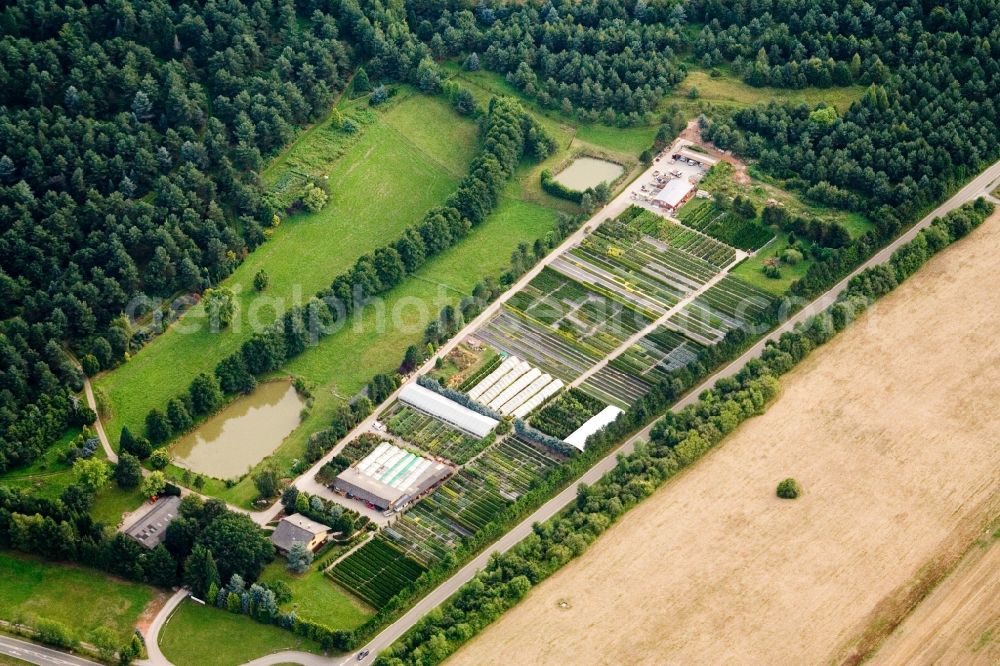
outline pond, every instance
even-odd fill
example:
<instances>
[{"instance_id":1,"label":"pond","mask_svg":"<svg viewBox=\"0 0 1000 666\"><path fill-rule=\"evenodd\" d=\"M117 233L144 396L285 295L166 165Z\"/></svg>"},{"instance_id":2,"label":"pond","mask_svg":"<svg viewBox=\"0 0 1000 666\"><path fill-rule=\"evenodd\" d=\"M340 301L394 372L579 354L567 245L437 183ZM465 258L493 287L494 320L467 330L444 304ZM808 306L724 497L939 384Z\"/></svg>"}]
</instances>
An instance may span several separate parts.
<instances>
[{"instance_id":1,"label":"pond","mask_svg":"<svg viewBox=\"0 0 1000 666\"><path fill-rule=\"evenodd\" d=\"M618 178L624 171L624 167L616 163L591 157L578 157L569 166L552 178L557 182L573 190L582 191L596 186L603 182L611 182Z\"/></svg>"},{"instance_id":2,"label":"pond","mask_svg":"<svg viewBox=\"0 0 1000 666\"><path fill-rule=\"evenodd\" d=\"M290 381L275 381L260 384L253 393L238 399L178 441L170 448L175 464L196 472L220 479L238 478L278 448L281 443L299 424L299 415L304 404Z\"/></svg>"}]
</instances>

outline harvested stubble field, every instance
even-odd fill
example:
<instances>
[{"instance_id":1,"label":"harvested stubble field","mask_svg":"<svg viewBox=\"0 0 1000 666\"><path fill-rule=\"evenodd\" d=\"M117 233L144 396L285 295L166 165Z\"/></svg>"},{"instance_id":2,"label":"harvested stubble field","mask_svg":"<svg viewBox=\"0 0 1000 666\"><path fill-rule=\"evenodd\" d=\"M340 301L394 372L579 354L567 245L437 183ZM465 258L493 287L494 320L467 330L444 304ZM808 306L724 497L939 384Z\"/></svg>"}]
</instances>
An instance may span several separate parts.
<instances>
[{"instance_id":1,"label":"harvested stubble field","mask_svg":"<svg viewBox=\"0 0 1000 666\"><path fill-rule=\"evenodd\" d=\"M530 593L529 597L455 656L452 664L504 663L515 652L524 664L602 664L621 660L648 664L853 663L858 653L874 647L957 559L1000 504L1000 421L1000 340L993 334L1000 322L1000 291L995 289L995 259L1000 251L1000 213L980 229L941 255L783 380L783 394L766 414L745 424L718 448L626 516L581 557ZM795 501L777 500L774 484L788 476L797 477L805 493Z\"/></svg>"}]
</instances>

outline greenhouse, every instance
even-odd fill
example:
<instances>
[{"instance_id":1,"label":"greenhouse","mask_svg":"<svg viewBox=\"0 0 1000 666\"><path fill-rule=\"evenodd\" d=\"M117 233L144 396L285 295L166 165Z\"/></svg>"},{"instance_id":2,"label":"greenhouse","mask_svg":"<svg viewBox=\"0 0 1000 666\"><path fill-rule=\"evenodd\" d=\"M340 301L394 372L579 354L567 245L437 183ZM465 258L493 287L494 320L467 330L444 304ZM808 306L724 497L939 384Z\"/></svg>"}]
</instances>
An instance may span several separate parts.
<instances>
[{"instance_id":1,"label":"greenhouse","mask_svg":"<svg viewBox=\"0 0 1000 666\"><path fill-rule=\"evenodd\" d=\"M410 383L403 388L399 396L400 401L420 411L435 417L442 421L474 436L480 438L484 437L492 431L498 424L497 420L479 413L429 389L422 387L415 383Z\"/></svg>"},{"instance_id":2,"label":"greenhouse","mask_svg":"<svg viewBox=\"0 0 1000 666\"><path fill-rule=\"evenodd\" d=\"M582 451L584 450L585 445L587 438L615 420L623 411L616 406L607 406L601 411L589 419L575 431L565 438L566 443Z\"/></svg>"}]
</instances>

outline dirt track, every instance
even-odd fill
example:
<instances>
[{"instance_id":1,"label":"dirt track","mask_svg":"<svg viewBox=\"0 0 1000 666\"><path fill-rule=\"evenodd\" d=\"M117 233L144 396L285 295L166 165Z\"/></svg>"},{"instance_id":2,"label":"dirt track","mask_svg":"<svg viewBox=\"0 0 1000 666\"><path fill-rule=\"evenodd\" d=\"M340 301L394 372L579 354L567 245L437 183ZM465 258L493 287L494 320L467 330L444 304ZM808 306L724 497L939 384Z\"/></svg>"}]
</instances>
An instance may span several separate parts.
<instances>
[{"instance_id":1,"label":"dirt track","mask_svg":"<svg viewBox=\"0 0 1000 666\"><path fill-rule=\"evenodd\" d=\"M562 570L452 659L453 664L601 664L613 662L671 664L821 663L845 659L876 615L893 606L924 566L961 550L1000 505L1000 337L1000 290L996 289L995 257L1000 256L1000 213L968 239L938 257L851 328L805 362L783 381L783 395L764 416L746 424L717 450L629 514L582 557ZM785 476L796 476L806 493L793 503L774 498L774 485Z\"/></svg>"}]
</instances>

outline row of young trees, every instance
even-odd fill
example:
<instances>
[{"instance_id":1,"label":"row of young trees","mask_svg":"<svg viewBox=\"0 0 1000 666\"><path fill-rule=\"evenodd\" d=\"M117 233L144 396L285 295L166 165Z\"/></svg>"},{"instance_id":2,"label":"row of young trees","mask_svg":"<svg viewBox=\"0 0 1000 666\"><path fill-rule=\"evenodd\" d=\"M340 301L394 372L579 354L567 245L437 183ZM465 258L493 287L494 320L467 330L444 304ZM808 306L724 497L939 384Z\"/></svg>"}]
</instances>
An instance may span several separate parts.
<instances>
[{"instance_id":1,"label":"row of young trees","mask_svg":"<svg viewBox=\"0 0 1000 666\"><path fill-rule=\"evenodd\" d=\"M214 372L219 391L228 394L251 391L259 375L278 369L285 361L298 355L371 299L393 288L422 266L428 259L457 243L472 227L481 223L496 206L503 188L524 154L540 160L555 148L553 141L519 103L509 98L493 98L485 115L483 146L456 190L442 206L430 210L421 222L407 229L398 240L359 258L351 269L333 280L329 289L322 291L304 306L291 309L273 325L257 333L242 345L239 351L221 361ZM146 436L155 443L160 443L191 426L191 412L199 415L208 411L198 411L196 405L216 407L219 401L196 400L196 396L209 393L216 397L215 385L211 377L199 376L185 395L172 399L164 409L154 408L146 417ZM396 388L395 379L380 376L373 379L371 401L377 403Z\"/></svg>"},{"instance_id":2,"label":"row of young trees","mask_svg":"<svg viewBox=\"0 0 1000 666\"><path fill-rule=\"evenodd\" d=\"M752 360L735 376L718 381L715 387L702 394L696 403L678 412L669 411L653 428L649 442L638 444L634 452L622 458L616 467L593 486L581 486L575 504L549 521L535 525L532 533L511 550L497 556L441 608L427 616L375 662L380 666L426 665L439 663L523 598L530 589L583 552L621 516L681 470L697 460L745 420L761 413L778 392L779 378L857 318L873 302L889 292L929 258L979 225L993 208L982 200L943 217L894 254L889 263L867 270L855 278L834 305L768 345L760 358ZM588 448L623 439L634 430L635 416L632 409L590 440Z\"/></svg>"},{"instance_id":3,"label":"row of young trees","mask_svg":"<svg viewBox=\"0 0 1000 666\"><path fill-rule=\"evenodd\" d=\"M246 253L264 241L262 227L273 219L257 175L265 158L290 140L293 131L328 108L347 76L347 50L332 16L321 12L297 13L294 0L206 3L154 1L102 2L7 2L0 14L0 356L0 469L30 461L77 417L67 393L79 390L80 374L57 348L68 342L91 372L113 366L142 343L121 314L137 303L131 314L144 315L157 297L203 289L228 275Z\"/></svg>"}]
</instances>

